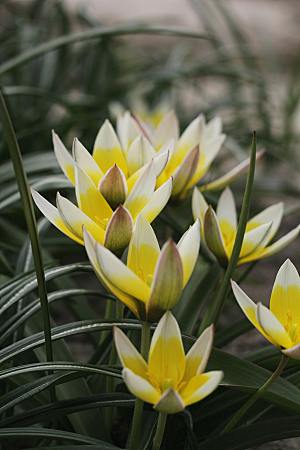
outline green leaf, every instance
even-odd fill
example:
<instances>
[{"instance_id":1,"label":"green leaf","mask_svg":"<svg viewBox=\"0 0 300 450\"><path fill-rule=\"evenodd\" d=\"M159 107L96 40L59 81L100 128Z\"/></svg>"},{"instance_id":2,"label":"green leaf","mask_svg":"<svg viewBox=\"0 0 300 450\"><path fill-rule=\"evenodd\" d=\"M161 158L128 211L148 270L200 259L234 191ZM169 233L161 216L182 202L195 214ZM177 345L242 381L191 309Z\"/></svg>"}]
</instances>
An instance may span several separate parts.
<instances>
[{"instance_id":1,"label":"green leaf","mask_svg":"<svg viewBox=\"0 0 300 450\"><path fill-rule=\"evenodd\" d=\"M198 450L241 450L248 449L251 447L260 445L265 443L283 439L299 437L300 435L300 416L275 418L271 420L262 421L248 426L244 426L224 435L209 439L198 446Z\"/></svg>"},{"instance_id":2,"label":"green leaf","mask_svg":"<svg viewBox=\"0 0 300 450\"><path fill-rule=\"evenodd\" d=\"M32 437L43 437L48 438L51 440L55 439L60 440L64 440L82 443L86 444L97 445L107 444L102 441L86 436L75 433L60 430L43 428L35 427L30 428L26 427L18 427L16 428L12 427L10 428L4 428L0 429L0 440L5 439L24 439L29 438L29 442ZM114 449L114 447L111 448Z\"/></svg>"}]
</instances>

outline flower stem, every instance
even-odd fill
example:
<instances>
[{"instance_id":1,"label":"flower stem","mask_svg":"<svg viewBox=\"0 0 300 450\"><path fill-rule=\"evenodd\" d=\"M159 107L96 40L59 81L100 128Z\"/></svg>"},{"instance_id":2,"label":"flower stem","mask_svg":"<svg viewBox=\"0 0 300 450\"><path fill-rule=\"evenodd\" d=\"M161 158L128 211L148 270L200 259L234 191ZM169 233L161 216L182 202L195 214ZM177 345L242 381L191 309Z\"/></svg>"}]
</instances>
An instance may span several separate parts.
<instances>
[{"instance_id":1,"label":"flower stem","mask_svg":"<svg viewBox=\"0 0 300 450\"><path fill-rule=\"evenodd\" d=\"M278 365L276 369L263 385L250 397L238 411L234 414L226 425L221 434L224 434L232 430L241 420L254 403L263 395L272 384L282 373L288 362L288 356L282 355Z\"/></svg>"},{"instance_id":2,"label":"flower stem","mask_svg":"<svg viewBox=\"0 0 300 450\"><path fill-rule=\"evenodd\" d=\"M167 414L165 413L159 413L159 416L156 431L153 441L153 443L152 450L159 450L161 446L163 440L166 422L167 420Z\"/></svg>"},{"instance_id":3,"label":"flower stem","mask_svg":"<svg viewBox=\"0 0 300 450\"><path fill-rule=\"evenodd\" d=\"M143 410L143 406L144 402L140 399L136 399L135 402L134 412L133 416L131 432L129 438L127 447L131 450L138 450L139 446L140 438L141 426ZM141 341L140 352L144 359L147 359L150 345L150 323L146 322L142 322Z\"/></svg>"}]
</instances>

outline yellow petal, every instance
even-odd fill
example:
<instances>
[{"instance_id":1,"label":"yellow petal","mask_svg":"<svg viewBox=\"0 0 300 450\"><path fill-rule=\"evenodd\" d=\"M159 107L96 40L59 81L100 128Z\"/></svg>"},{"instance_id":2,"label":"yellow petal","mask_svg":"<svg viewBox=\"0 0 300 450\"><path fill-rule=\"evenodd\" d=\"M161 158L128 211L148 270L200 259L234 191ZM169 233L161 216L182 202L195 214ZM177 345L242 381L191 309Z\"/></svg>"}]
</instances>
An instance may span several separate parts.
<instances>
[{"instance_id":1,"label":"yellow petal","mask_svg":"<svg viewBox=\"0 0 300 450\"><path fill-rule=\"evenodd\" d=\"M104 241L104 230L99 226L70 201L66 198L57 193L57 207L61 217L67 228L73 233L82 241L83 239L83 226L88 230L97 241L102 244Z\"/></svg>"},{"instance_id":2,"label":"yellow petal","mask_svg":"<svg viewBox=\"0 0 300 450\"><path fill-rule=\"evenodd\" d=\"M103 246L98 245L96 249L98 260L101 270L112 285L116 286L120 290L144 302L147 302L150 296L150 290L149 286L132 271L121 261L116 256Z\"/></svg>"},{"instance_id":3,"label":"yellow petal","mask_svg":"<svg viewBox=\"0 0 300 450\"><path fill-rule=\"evenodd\" d=\"M296 340L300 341L300 278L296 268L288 258L278 271L274 284L270 301L270 310L285 327L290 332L291 338L293 334L295 339Z\"/></svg>"},{"instance_id":4,"label":"yellow petal","mask_svg":"<svg viewBox=\"0 0 300 450\"><path fill-rule=\"evenodd\" d=\"M118 355L123 367L129 369L139 376L146 378L147 374L147 364L143 358L122 330L114 326L114 340Z\"/></svg>"},{"instance_id":5,"label":"yellow petal","mask_svg":"<svg viewBox=\"0 0 300 450\"><path fill-rule=\"evenodd\" d=\"M260 259L273 255L277 253L287 246L294 240L297 238L300 232L300 225L298 225L298 226L282 237L272 244L268 246L263 250L259 256ZM247 258L248 262L249 258Z\"/></svg>"},{"instance_id":6,"label":"yellow petal","mask_svg":"<svg viewBox=\"0 0 300 450\"><path fill-rule=\"evenodd\" d=\"M193 271L198 257L200 246L200 224L199 219L196 219L195 223L186 231L178 243L177 246L181 259L183 267L183 287L187 284Z\"/></svg>"},{"instance_id":7,"label":"yellow petal","mask_svg":"<svg viewBox=\"0 0 300 450\"><path fill-rule=\"evenodd\" d=\"M154 409L160 412L171 414L177 413L183 411L185 407L184 403L178 392L171 388L168 388L163 394L159 400L154 406Z\"/></svg>"},{"instance_id":8,"label":"yellow petal","mask_svg":"<svg viewBox=\"0 0 300 450\"><path fill-rule=\"evenodd\" d=\"M271 206L267 208L255 216L247 223L247 227L246 231L248 231L266 223L272 223L271 227L266 239L265 239L263 245L267 245L277 232L281 222L283 214L283 203L281 202Z\"/></svg>"},{"instance_id":9,"label":"yellow petal","mask_svg":"<svg viewBox=\"0 0 300 450\"><path fill-rule=\"evenodd\" d=\"M71 155L68 151L59 137L53 130L52 132L52 137L54 149L54 152L57 160L61 168L66 176L71 182L73 185L75 182L74 165L74 161Z\"/></svg>"},{"instance_id":10,"label":"yellow petal","mask_svg":"<svg viewBox=\"0 0 300 450\"><path fill-rule=\"evenodd\" d=\"M85 248L90 261L97 276L106 289L114 295L128 307L133 313L136 317L140 319L144 319L144 309L143 304L131 296L122 291L115 286L111 284L109 280L105 276L103 272L99 263L96 250L97 246L97 243L94 238L90 235L86 229L83 230Z\"/></svg>"},{"instance_id":11,"label":"yellow petal","mask_svg":"<svg viewBox=\"0 0 300 450\"><path fill-rule=\"evenodd\" d=\"M257 306L256 316L259 323L261 327L265 332L269 336L270 336L277 346L281 346L285 348L290 348L293 344L289 335L282 324L278 320L275 316L270 310L260 303Z\"/></svg>"},{"instance_id":12,"label":"yellow petal","mask_svg":"<svg viewBox=\"0 0 300 450\"><path fill-rule=\"evenodd\" d=\"M201 193L197 187L195 187L193 191L192 200L192 210L194 219L195 221L198 217L199 218L201 226L201 233L203 233L204 218L205 216L206 210L208 209L208 205L204 197Z\"/></svg>"},{"instance_id":13,"label":"yellow petal","mask_svg":"<svg viewBox=\"0 0 300 450\"><path fill-rule=\"evenodd\" d=\"M36 191L33 189L31 189L32 196L34 201L36 205L45 217L59 230L79 244L83 245L83 240L73 232L67 227L62 219L60 214L57 208L55 207Z\"/></svg>"},{"instance_id":14,"label":"yellow petal","mask_svg":"<svg viewBox=\"0 0 300 450\"><path fill-rule=\"evenodd\" d=\"M97 135L94 145L93 156L99 166L104 173L111 167L115 164L124 172L125 176L127 176L127 166L126 162L120 143L116 134L111 124L108 120L105 120Z\"/></svg>"},{"instance_id":15,"label":"yellow petal","mask_svg":"<svg viewBox=\"0 0 300 450\"><path fill-rule=\"evenodd\" d=\"M190 151L175 171L173 175L173 188L172 195L173 197L178 196L184 191L193 175L196 169L199 159L199 147L196 147Z\"/></svg>"},{"instance_id":16,"label":"yellow petal","mask_svg":"<svg viewBox=\"0 0 300 450\"><path fill-rule=\"evenodd\" d=\"M151 321L154 321L161 317L163 312L174 307L177 303L181 295L183 287L183 270L182 263L178 249L173 241L169 240L163 247L157 262L152 283L150 297L147 303L147 313Z\"/></svg>"},{"instance_id":17,"label":"yellow petal","mask_svg":"<svg viewBox=\"0 0 300 450\"><path fill-rule=\"evenodd\" d=\"M237 227L237 223L236 208L234 198L232 192L228 187L222 193L219 199L216 212L220 226L224 241L227 243L231 242L235 237Z\"/></svg>"},{"instance_id":18,"label":"yellow petal","mask_svg":"<svg viewBox=\"0 0 300 450\"><path fill-rule=\"evenodd\" d=\"M160 385L162 390L165 391L165 383L167 383L169 388L175 387L183 378L185 369L185 355L179 327L172 313L168 311L164 315L160 320L154 333L152 339L149 354L149 361L148 366L150 378L155 380Z\"/></svg>"},{"instance_id":19,"label":"yellow petal","mask_svg":"<svg viewBox=\"0 0 300 450\"><path fill-rule=\"evenodd\" d=\"M141 211L141 213L150 224L161 212L168 202L172 192L172 179L170 178L154 192L148 202Z\"/></svg>"},{"instance_id":20,"label":"yellow petal","mask_svg":"<svg viewBox=\"0 0 300 450\"><path fill-rule=\"evenodd\" d=\"M218 220L218 219L213 209L209 206L205 213L204 220L204 234L206 243L208 247L216 257L222 265L226 265L228 262L228 258L226 250L225 244Z\"/></svg>"},{"instance_id":21,"label":"yellow petal","mask_svg":"<svg viewBox=\"0 0 300 450\"><path fill-rule=\"evenodd\" d=\"M186 356L186 368L184 378L187 381L193 377L200 374L204 371L207 364L208 359L210 355L212 348L214 333L213 325L211 325L204 330L200 336L193 345Z\"/></svg>"},{"instance_id":22,"label":"yellow petal","mask_svg":"<svg viewBox=\"0 0 300 450\"><path fill-rule=\"evenodd\" d=\"M103 175L103 173L100 168L95 161L92 156L88 151L76 137L73 142L73 155L74 159L79 167L91 178L94 183L97 188L99 183L99 182Z\"/></svg>"},{"instance_id":23,"label":"yellow petal","mask_svg":"<svg viewBox=\"0 0 300 450\"><path fill-rule=\"evenodd\" d=\"M133 395L142 400L146 402L151 404L155 404L159 401L160 397L160 392L154 387L150 384L148 380L135 374L134 372L127 368L125 368L122 372L123 379L128 389Z\"/></svg>"},{"instance_id":24,"label":"yellow petal","mask_svg":"<svg viewBox=\"0 0 300 450\"><path fill-rule=\"evenodd\" d=\"M270 231L272 226L272 222L264 224L253 229L245 233L239 258L240 258L239 263L245 263L244 259L251 257L257 259L258 259L260 254L263 249L263 245L266 238ZM233 247L234 241L230 248L230 254Z\"/></svg>"},{"instance_id":25,"label":"yellow petal","mask_svg":"<svg viewBox=\"0 0 300 450\"><path fill-rule=\"evenodd\" d=\"M273 344L276 342L270 337L260 325L257 319L256 310L257 310L257 306L235 282L231 280L231 284L234 295L240 307L246 316L249 320L258 330L263 336Z\"/></svg>"},{"instance_id":26,"label":"yellow petal","mask_svg":"<svg viewBox=\"0 0 300 450\"><path fill-rule=\"evenodd\" d=\"M112 214L112 210L103 196L91 180L80 167L76 166L75 171L75 187L77 202L81 210L93 220L105 229L110 218Z\"/></svg>"},{"instance_id":27,"label":"yellow petal","mask_svg":"<svg viewBox=\"0 0 300 450\"><path fill-rule=\"evenodd\" d=\"M180 390L180 394L186 406L197 402L203 399L209 395L217 388L221 381L223 377L223 371L213 371L194 376L183 389Z\"/></svg>"},{"instance_id":28,"label":"yellow petal","mask_svg":"<svg viewBox=\"0 0 300 450\"><path fill-rule=\"evenodd\" d=\"M152 228L148 221L140 214L137 219L132 236L129 246L127 261L127 266L150 286L152 282L155 268L160 252L158 241Z\"/></svg>"}]
</instances>

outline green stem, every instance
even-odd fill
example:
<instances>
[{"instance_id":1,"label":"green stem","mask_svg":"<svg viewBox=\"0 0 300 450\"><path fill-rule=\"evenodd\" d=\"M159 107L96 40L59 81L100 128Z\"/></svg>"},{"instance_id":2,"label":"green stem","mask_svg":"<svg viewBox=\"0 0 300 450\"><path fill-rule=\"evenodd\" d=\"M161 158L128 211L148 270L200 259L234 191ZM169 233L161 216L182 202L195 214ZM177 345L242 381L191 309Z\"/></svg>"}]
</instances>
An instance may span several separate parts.
<instances>
[{"instance_id":1,"label":"green stem","mask_svg":"<svg viewBox=\"0 0 300 450\"><path fill-rule=\"evenodd\" d=\"M130 436L128 442L128 448L131 450L138 450L140 441L141 425L142 421L143 407L144 402L140 399L136 399L135 404L133 416L132 425ZM147 361L150 344L150 323L146 322L142 322L141 343L140 352L143 357Z\"/></svg>"},{"instance_id":2,"label":"green stem","mask_svg":"<svg viewBox=\"0 0 300 450\"><path fill-rule=\"evenodd\" d=\"M221 434L224 434L232 430L241 420L254 403L262 396L273 383L282 373L288 362L288 356L282 355L278 365L276 369L263 385L252 395L238 411L234 414L226 425Z\"/></svg>"},{"instance_id":3,"label":"green stem","mask_svg":"<svg viewBox=\"0 0 300 450\"><path fill-rule=\"evenodd\" d=\"M255 171L256 155L256 134L253 132L253 137L251 150L250 163L243 199L236 237L231 256L227 267L224 276L222 283L213 303L212 302L211 308L208 308L203 318L200 331L202 331L211 324L216 322L220 314L229 291L231 277L237 265L243 241L247 223L250 207L250 203L253 184Z\"/></svg>"},{"instance_id":4,"label":"green stem","mask_svg":"<svg viewBox=\"0 0 300 450\"><path fill-rule=\"evenodd\" d=\"M49 309L45 277L43 263L38 234L32 199L30 193L26 174L23 166L21 153L7 107L5 100L0 89L0 116L3 126L3 132L6 139L11 158L16 176L16 179L20 193L25 217L30 241L36 274L39 298L40 298L41 304L46 353L46 358L48 362L53 361L53 354L51 336L51 329Z\"/></svg>"},{"instance_id":5,"label":"green stem","mask_svg":"<svg viewBox=\"0 0 300 450\"><path fill-rule=\"evenodd\" d=\"M159 416L156 431L153 441L153 443L152 450L158 450L162 447L161 446L163 440L164 434L167 418L167 414L165 413L159 413Z\"/></svg>"}]
</instances>

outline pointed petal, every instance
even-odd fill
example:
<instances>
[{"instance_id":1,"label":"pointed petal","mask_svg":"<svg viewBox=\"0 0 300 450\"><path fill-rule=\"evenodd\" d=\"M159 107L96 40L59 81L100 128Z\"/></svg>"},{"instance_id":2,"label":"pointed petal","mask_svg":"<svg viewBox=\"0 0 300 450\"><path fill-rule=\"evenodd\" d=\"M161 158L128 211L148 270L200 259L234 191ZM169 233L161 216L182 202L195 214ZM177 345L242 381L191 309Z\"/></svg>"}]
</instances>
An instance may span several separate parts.
<instances>
[{"instance_id":1,"label":"pointed petal","mask_svg":"<svg viewBox=\"0 0 300 450\"><path fill-rule=\"evenodd\" d=\"M208 205L204 197L201 193L197 187L195 187L193 191L192 202L192 210L194 219L195 221L198 217L200 219L201 227L203 227L204 222L204 218L207 208L208 210Z\"/></svg>"},{"instance_id":2,"label":"pointed petal","mask_svg":"<svg viewBox=\"0 0 300 450\"><path fill-rule=\"evenodd\" d=\"M162 119L157 127L154 131L153 136L153 142L156 149L160 149L163 145L172 140L177 141L179 136L179 124L178 119L173 110L171 110Z\"/></svg>"},{"instance_id":3,"label":"pointed petal","mask_svg":"<svg viewBox=\"0 0 300 450\"><path fill-rule=\"evenodd\" d=\"M108 203L113 210L120 205L124 203L127 195L127 184L125 176L123 172L119 168L115 163L107 172L106 172L101 181L99 187L101 193Z\"/></svg>"},{"instance_id":4,"label":"pointed petal","mask_svg":"<svg viewBox=\"0 0 300 450\"><path fill-rule=\"evenodd\" d=\"M182 379L185 371L185 355L181 337L180 329L176 320L170 311L167 311L160 320L156 328L152 338L149 354L148 364L149 376L154 378L159 383L169 379L174 384L174 388Z\"/></svg>"},{"instance_id":5,"label":"pointed petal","mask_svg":"<svg viewBox=\"0 0 300 450\"><path fill-rule=\"evenodd\" d=\"M85 248L91 264L97 276L106 289L114 295L128 307L137 318L144 320L143 308L143 304L137 300L133 297L125 293L119 289L115 286L111 284L102 271L98 259L96 249L98 244L92 236L88 232L84 227L83 231Z\"/></svg>"},{"instance_id":6,"label":"pointed petal","mask_svg":"<svg viewBox=\"0 0 300 450\"><path fill-rule=\"evenodd\" d=\"M222 193L219 199L216 212L219 223L221 230L225 243L228 243L235 239L236 230L237 228L237 224L236 207L234 198L232 192L228 187Z\"/></svg>"},{"instance_id":7,"label":"pointed petal","mask_svg":"<svg viewBox=\"0 0 300 450\"><path fill-rule=\"evenodd\" d=\"M223 377L223 371L213 371L194 376L182 390L180 390L180 394L186 406L197 402L203 399L209 395L217 388L221 381Z\"/></svg>"},{"instance_id":8,"label":"pointed petal","mask_svg":"<svg viewBox=\"0 0 300 450\"><path fill-rule=\"evenodd\" d=\"M274 344L274 340L263 330L259 323L257 319L256 310L257 310L257 306L235 282L231 280L231 284L234 295L240 307L248 319L258 330L263 336L273 344Z\"/></svg>"},{"instance_id":9,"label":"pointed petal","mask_svg":"<svg viewBox=\"0 0 300 450\"><path fill-rule=\"evenodd\" d=\"M253 229L245 233L239 258L243 264L245 258L256 255L259 258L260 253L263 249L263 244L266 238L269 233L272 226L272 222L264 224ZM234 241L232 245L233 248Z\"/></svg>"},{"instance_id":10,"label":"pointed petal","mask_svg":"<svg viewBox=\"0 0 300 450\"><path fill-rule=\"evenodd\" d=\"M146 379L135 374L134 372L127 368L125 368L122 372L123 379L128 389L133 395L142 400L146 402L151 404L155 404L159 401L160 395L159 391L152 386Z\"/></svg>"},{"instance_id":11,"label":"pointed petal","mask_svg":"<svg viewBox=\"0 0 300 450\"><path fill-rule=\"evenodd\" d=\"M57 193L57 207L61 217L67 228L79 238L82 243L83 237L83 226L88 230L97 241L102 244L104 241L104 230L99 226L92 220L70 201L66 198Z\"/></svg>"},{"instance_id":12,"label":"pointed petal","mask_svg":"<svg viewBox=\"0 0 300 450\"><path fill-rule=\"evenodd\" d=\"M205 213L204 220L204 234L206 243L208 247L217 258L221 265L227 265L228 261L228 257L226 251L225 245L220 227L218 221L217 217L214 211L210 205Z\"/></svg>"},{"instance_id":13,"label":"pointed petal","mask_svg":"<svg viewBox=\"0 0 300 450\"><path fill-rule=\"evenodd\" d=\"M73 185L75 181L74 168L74 161L71 155L57 134L52 129L52 141L53 139L54 152L57 160L62 170L66 176L71 182Z\"/></svg>"},{"instance_id":14,"label":"pointed petal","mask_svg":"<svg viewBox=\"0 0 300 450\"><path fill-rule=\"evenodd\" d=\"M141 210L141 214L151 223L161 212L168 202L172 192L172 179L170 178L153 193L150 199L143 209Z\"/></svg>"},{"instance_id":15,"label":"pointed petal","mask_svg":"<svg viewBox=\"0 0 300 450\"><path fill-rule=\"evenodd\" d=\"M123 251L128 245L130 241L132 235L133 225L133 221L127 209L120 205L114 212L107 226L105 234L104 246L112 251L113 253L118 254Z\"/></svg>"},{"instance_id":16,"label":"pointed petal","mask_svg":"<svg viewBox=\"0 0 300 450\"><path fill-rule=\"evenodd\" d=\"M199 219L196 219L195 223L186 231L178 243L177 246L181 259L183 267L183 288L187 284L193 271L198 257L200 246L200 224Z\"/></svg>"},{"instance_id":17,"label":"pointed petal","mask_svg":"<svg viewBox=\"0 0 300 450\"><path fill-rule=\"evenodd\" d=\"M174 414L183 411L185 407L184 403L181 397L180 396L174 389L170 388L171 389L166 390L161 397L158 402L154 405L154 409L160 412L163 412L169 414Z\"/></svg>"},{"instance_id":18,"label":"pointed petal","mask_svg":"<svg viewBox=\"0 0 300 450\"><path fill-rule=\"evenodd\" d=\"M93 156L99 166L104 173L111 167L115 164L124 172L125 176L127 176L127 166L126 162L120 143L116 134L111 124L108 120L105 120L97 135L94 145Z\"/></svg>"},{"instance_id":19,"label":"pointed petal","mask_svg":"<svg viewBox=\"0 0 300 450\"><path fill-rule=\"evenodd\" d=\"M149 316L153 321L160 317L163 311L173 308L177 303L181 295L183 288L183 267L179 252L174 242L169 240L163 247L157 262L152 283L150 297L147 306L147 312Z\"/></svg>"},{"instance_id":20,"label":"pointed petal","mask_svg":"<svg viewBox=\"0 0 300 450\"><path fill-rule=\"evenodd\" d=\"M202 132L203 132L205 121L203 116L199 115L188 125L182 134L178 141L177 148L175 152L176 158L180 157L181 161L187 153L189 151L193 148L199 145Z\"/></svg>"},{"instance_id":21,"label":"pointed petal","mask_svg":"<svg viewBox=\"0 0 300 450\"><path fill-rule=\"evenodd\" d=\"M184 378L186 381L197 375L201 374L205 369L209 357L212 349L213 340L214 334L214 329L212 324L209 327L205 329L186 355L186 368Z\"/></svg>"},{"instance_id":22,"label":"pointed petal","mask_svg":"<svg viewBox=\"0 0 300 450\"><path fill-rule=\"evenodd\" d=\"M149 285L151 285L155 268L160 252L160 248L154 232L148 221L140 214L137 219L132 236L129 246L127 261L127 266Z\"/></svg>"},{"instance_id":23,"label":"pointed petal","mask_svg":"<svg viewBox=\"0 0 300 450\"><path fill-rule=\"evenodd\" d=\"M127 110L123 115L119 116L117 120L117 132L123 149L126 152L131 144L138 135L139 137L142 133L140 128L136 122Z\"/></svg>"},{"instance_id":24,"label":"pointed petal","mask_svg":"<svg viewBox=\"0 0 300 450\"><path fill-rule=\"evenodd\" d=\"M61 217L59 212L57 208L55 207L36 191L33 189L31 189L31 193L34 201L36 205L45 217L57 228L62 232L75 241L83 246L83 240L71 231L65 224Z\"/></svg>"},{"instance_id":25,"label":"pointed petal","mask_svg":"<svg viewBox=\"0 0 300 450\"><path fill-rule=\"evenodd\" d=\"M282 324L287 324L291 326L294 324L300 324L300 278L296 268L288 258L281 267L278 272L274 283L270 301L270 309L272 312Z\"/></svg>"},{"instance_id":26,"label":"pointed petal","mask_svg":"<svg viewBox=\"0 0 300 450\"><path fill-rule=\"evenodd\" d=\"M153 159L145 168L142 174L132 189L127 198L124 205L130 212L134 220L148 202L150 199L154 191L156 182L156 177Z\"/></svg>"},{"instance_id":27,"label":"pointed petal","mask_svg":"<svg viewBox=\"0 0 300 450\"><path fill-rule=\"evenodd\" d=\"M112 210L103 196L91 180L80 167L76 166L75 171L75 189L77 201L80 209L93 220L105 229L109 220L112 215Z\"/></svg>"},{"instance_id":28,"label":"pointed petal","mask_svg":"<svg viewBox=\"0 0 300 450\"><path fill-rule=\"evenodd\" d=\"M133 272L121 261L112 253L104 247L99 245L96 250L98 260L101 270L110 283L115 286L120 290L144 302L147 302L150 296L150 289L148 285Z\"/></svg>"},{"instance_id":29,"label":"pointed petal","mask_svg":"<svg viewBox=\"0 0 300 450\"><path fill-rule=\"evenodd\" d=\"M176 170L173 175L173 187L172 196L178 196L184 191L193 175L196 169L199 159L199 147L196 147L190 151L187 155L183 161Z\"/></svg>"},{"instance_id":30,"label":"pointed petal","mask_svg":"<svg viewBox=\"0 0 300 450\"><path fill-rule=\"evenodd\" d=\"M288 233L282 237L272 244L266 247L263 251L260 256L260 258L265 258L265 257L273 255L277 253L290 244L293 240L297 238L300 232L300 225L299 225Z\"/></svg>"},{"instance_id":31,"label":"pointed petal","mask_svg":"<svg viewBox=\"0 0 300 450\"><path fill-rule=\"evenodd\" d=\"M256 313L257 319L261 327L265 332L265 333L271 337L275 344L275 345L280 346L287 348L291 347L293 344L289 335L282 324L278 320L275 316L270 310L260 303L258 303Z\"/></svg>"},{"instance_id":32,"label":"pointed petal","mask_svg":"<svg viewBox=\"0 0 300 450\"><path fill-rule=\"evenodd\" d=\"M114 327L114 340L118 355L123 367L129 369L138 375L145 378L147 375L147 365L144 359L137 350L122 330L117 327Z\"/></svg>"},{"instance_id":33,"label":"pointed petal","mask_svg":"<svg viewBox=\"0 0 300 450\"><path fill-rule=\"evenodd\" d=\"M73 157L79 167L91 178L97 188L99 182L103 175L103 173L92 156L79 140L76 137L73 142Z\"/></svg>"},{"instance_id":34,"label":"pointed petal","mask_svg":"<svg viewBox=\"0 0 300 450\"><path fill-rule=\"evenodd\" d=\"M142 167L146 164L151 161L151 160L156 154L155 150L148 140L143 136L138 136L132 143L129 148L127 155L127 162L130 176L131 175Z\"/></svg>"},{"instance_id":35,"label":"pointed petal","mask_svg":"<svg viewBox=\"0 0 300 450\"><path fill-rule=\"evenodd\" d=\"M201 185L200 190L203 192L217 190L221 190L229 185L247 171L250 163L250 158L248 158L243 161L230 170L225 174L218 178L208 183ZM258 151L256 157L257 162L263 155L265 151Z\"/></svg>"},{"instance_id":36,"label":"pointed petal","mask_svg":"<svg viewBox=\"0 0 300 450\"><path fill-rule=\"evenodd\" d=\"M264 242L264 245L267 245L277 232L281 222L283 214L283 203L281 202L267 208L252 218L247 224L247 231L255 228L263 224L272 222L271 228Z\"/></svg>"}]
</instances>

